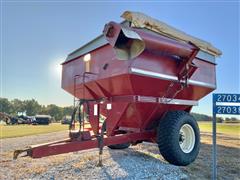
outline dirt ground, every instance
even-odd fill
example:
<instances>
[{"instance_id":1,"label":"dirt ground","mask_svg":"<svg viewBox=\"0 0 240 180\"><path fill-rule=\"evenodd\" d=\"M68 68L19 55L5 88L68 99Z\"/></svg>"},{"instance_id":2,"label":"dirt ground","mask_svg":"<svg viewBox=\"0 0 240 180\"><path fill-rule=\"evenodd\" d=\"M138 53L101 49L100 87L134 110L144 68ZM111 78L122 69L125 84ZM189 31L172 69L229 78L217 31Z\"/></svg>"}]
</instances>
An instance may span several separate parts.
<instances>
[{"instance_id":1,"label":"dirt ground","mask_svg":"<svg viewBox=\"0 0 240 180\"><path fill-rule=\"evenodd\" d=\"M217 170L218 175L218 179L224 179L235 180L240 179L240 137L226 135L224 134L218 134L217 137L217 156L218 166L217 164L218 172ZM212 138L211 134L207 133L202 133L201 136L201 146L199 155L195 162L186 167L182 167L181 169L185 171L189 176L192 179L209 179L211 178L211 174L212 168L211 170L212 154Z\"/></svg>"},{"instance_id":2,"label":"dirt ground","mask_svg":"<svg viewBox=\"0 0 240 180\"><path fill-rule=\"evenodd\" d=\"M202 133L201 138L201 148L200 153L195 162L188 166L184 167L179 167L168 164L159 153L157 145L153 144L145 143L137 145L125 150L111 150L107 148L104 149L103 161L104 165L102 168L96 166L98 159L98 150L96 149L43 158L39 159L32 159L28 157L24 157L20 158L16 161L12 160L12 154L15 149L26 147L27 145L41 143L55 140L67 137L67 131L15 138L10 138L1 140L1 158L0 179L211 179L211 135L207 133ZM217 144L218 142L218 179L240 179L240 137L218 134Z\"/></svg>"}]
</instances>

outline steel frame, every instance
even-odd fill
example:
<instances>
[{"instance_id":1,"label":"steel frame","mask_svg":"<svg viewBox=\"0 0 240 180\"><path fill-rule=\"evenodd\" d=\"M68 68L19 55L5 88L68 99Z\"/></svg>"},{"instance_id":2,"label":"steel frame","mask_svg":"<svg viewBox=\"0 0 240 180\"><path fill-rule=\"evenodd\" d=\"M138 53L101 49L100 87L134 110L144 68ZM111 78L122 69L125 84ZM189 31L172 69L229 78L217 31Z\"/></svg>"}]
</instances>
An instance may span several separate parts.
<instances>
[{"instance_id":1,"label":"steel frame","mask_svg":"<svg viewBox=\"0 0 240 180\"><path fill-rule=\"evenodd\" d=\"M79 140L69 139L42 144L34 146L31 146L31 147L20 152L21 153L26 152L28 157L29 156L33 158L39 158L54 155L72 152L89 149L98 148L99 146L98 138L93 138L93 139L85 141L83 140ZM105 136L103 140L103 145L105 146L124 143L129 142L134 144L138 141L146 141L155 142L155 131L144 131L146 132L135 133L131 133L118 135L107 137ZM17 158L18 154L15 154L15 158Z\"/></svg>"}]
</instances>

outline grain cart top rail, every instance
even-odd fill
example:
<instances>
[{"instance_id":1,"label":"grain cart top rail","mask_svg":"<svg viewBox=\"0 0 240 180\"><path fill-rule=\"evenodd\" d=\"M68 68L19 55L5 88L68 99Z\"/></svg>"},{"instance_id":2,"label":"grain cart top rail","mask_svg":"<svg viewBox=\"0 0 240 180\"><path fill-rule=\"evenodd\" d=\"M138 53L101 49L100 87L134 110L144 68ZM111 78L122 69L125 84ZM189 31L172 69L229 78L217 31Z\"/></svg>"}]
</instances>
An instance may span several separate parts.
<instances>
[{"instance_id":1,"label":"grain cart top rail","mask_svg":"<svg viewBox=\"0 0 240 180\"><path fill-rule=\"evenodd\" d=\"M120 16L126 20L121 24L128 26L144 29L148 31L148 30L162 35L178 41L182 41L187 43L190 42L196 45L201 50L198 55L200 57L204 56L208 56L208 59L214 59L214 56L219 56L223 53L221 51L208 42L192 36L165 23L155 19L142 13L126 11ZM103 34L90 41L90 42L69 54L66 60L67 61L71 60L77 57L87 53L104 45L108 44L108 41L105 39ZM208 53L203 53L206 52Z\"/></svg>"},{"instance_id":2,"label":"grain cart top rail","mask_svg":"<svg viewBox=\"0 0 240 180\"><path fill-rule=\"evenodd\" d=\"M216 88L215 58L222 53L209 43L193 37L140 13L126 12L121 16L126 19L121 23L111 22L106 24L103 30L103 34L70 54L62 65L62 88L77 99L70 126L69 139L30 147L24 150L29 156L36 158L98 147L101 156L103 145L113 149L122 149L145 141L157 143L161 153L166 160L175 165L187 165L194 161L199 151L199 129L195 120L189 113L193 105L197 105L199 100L211 92ZM77 119L80 128L73 130ZM15 157L22 152L16 150Z\"/></svg>"}]
</instances>

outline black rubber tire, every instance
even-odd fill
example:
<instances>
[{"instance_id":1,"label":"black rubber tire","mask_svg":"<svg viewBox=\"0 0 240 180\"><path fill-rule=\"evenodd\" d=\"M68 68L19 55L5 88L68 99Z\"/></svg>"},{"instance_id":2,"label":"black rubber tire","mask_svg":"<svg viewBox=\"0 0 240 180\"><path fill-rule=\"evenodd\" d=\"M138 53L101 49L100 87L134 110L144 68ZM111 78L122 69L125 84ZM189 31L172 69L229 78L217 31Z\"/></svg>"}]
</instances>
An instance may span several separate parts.
<instances>
[{"instance_id":1,"label":"black rubber tire","mask_svg":"<svg viewBox=\"0 0 240 180\"><path fill-rule=\"evenodd\" d=\"M129 147L130 145L130 143L125 143L123 144L119 144L111 145L107 146L111 149L125 149Z\"/></svg>"},{"instance_id":2,"label":"black rubber tire","mask_svg":"<svg viewBox=\"0 0 240 180\"><path fill-rule=\"evenodd\" d=\"M184 111L170 111L160 120L157 132L157 140L160 152L164 159L168 161L169 163L180 166L185 166L193 162L196 158L199 152L200 146L200 134L198 125L196 121L193 116L192 116L188 113ZM179 144L179 135L180 129L184 124L188 124L193 128L195 135L195 143L193 148L191 152L187 153L183 152Z\"/></svg>"}]
</instances>

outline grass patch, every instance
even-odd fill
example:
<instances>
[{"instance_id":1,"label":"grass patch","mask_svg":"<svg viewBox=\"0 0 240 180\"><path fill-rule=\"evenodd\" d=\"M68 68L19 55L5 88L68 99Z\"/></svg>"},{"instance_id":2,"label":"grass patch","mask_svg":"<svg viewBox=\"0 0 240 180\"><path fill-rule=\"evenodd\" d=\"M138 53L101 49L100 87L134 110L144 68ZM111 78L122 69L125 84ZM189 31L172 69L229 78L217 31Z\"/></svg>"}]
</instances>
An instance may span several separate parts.
<instances>
[{"instance_id":1,"label":"grass patch","mask_svg":"<svg viewBox=\"0 0 240 180\"><path fill-rule=\"evenodd\" d=\"M7 138L18 137L32 135L41 134L60 131L67 130L68 130L68 125L63 125L59 123L53 123L49 125L6 125L0 124L0 139ZM218 123L217 126L217 132L220 133L238 136L239 138L240 134L240 125L239 123L235 124L222 123ZM201 132L212 132L212 123L210 122L198 122L199 126Z\"/></svg>"},{"instance_id":2,"label":"grass patch","mask_svg":"<svg viewBox=\"0 0 240 180\"><path fill-rule=\"evenodd\" d=\"M0 125L0 139L7 138L18 137L32 135L48 133L53 132L61 131L66 130L68 129L68 125L63 125L59 123L51 123L53 124L45 125Z\"/></svg>"},{"instance_id":3,"label":"grass patch","mask_svg":"<svg viewBox=\"0 0 240 180\"><path fill-rule=\"evenodd\" d=\"M226 123L217 123L217 133L229 134L230 135L240 136L240 125L239 123L233 124L235 123L230 124ZM212 132L212 122L198 122L199 127L201 132Z\"/></svg>"}]
</instances>

